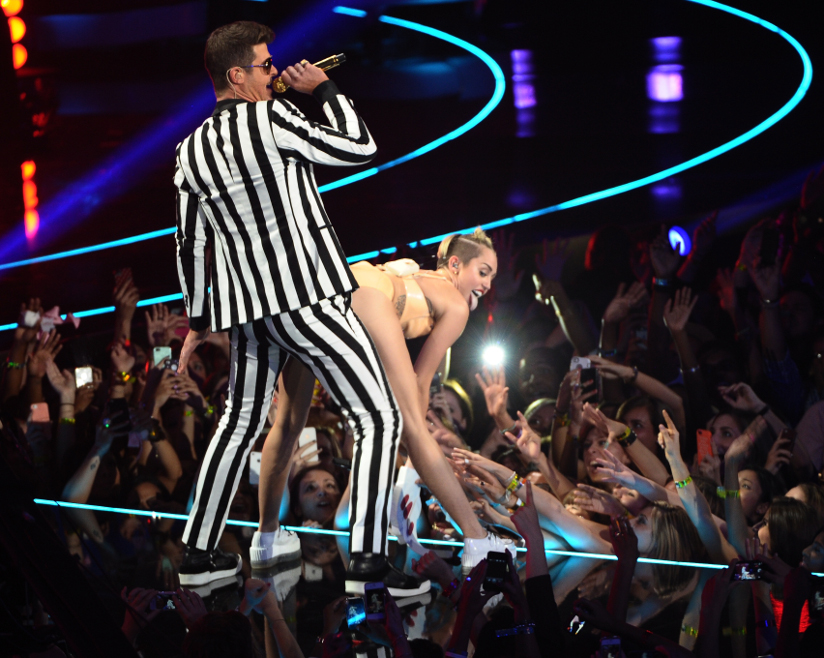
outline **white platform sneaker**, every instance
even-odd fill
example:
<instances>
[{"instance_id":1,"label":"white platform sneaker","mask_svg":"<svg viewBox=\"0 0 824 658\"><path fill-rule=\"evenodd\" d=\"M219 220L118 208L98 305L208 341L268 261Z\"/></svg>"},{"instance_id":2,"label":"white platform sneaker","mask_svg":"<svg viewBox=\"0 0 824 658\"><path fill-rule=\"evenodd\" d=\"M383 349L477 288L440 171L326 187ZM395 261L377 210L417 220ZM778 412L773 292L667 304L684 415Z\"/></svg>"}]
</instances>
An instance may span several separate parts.
<instances>
[{"instance_id":1,"label":"white platform sneaker","mask_svg":"<svg viewBox=\"0 0 824 658\"><path fill-rule=\"evenodd\" d=\"M301 554L301 548L299 539L296 533L280 528L273 532L261 533L256 531L253 536L250 551L250 561L252 569L267 569L279 563L299 558Z\"/></svg>"},{"instance_id":2,"label":"white platform sneaker","mask_svg":"<svg viewBox=\"0 0 824 658\"><path fill-rule=\"evenodd\" d=\"M473 539L467 538L464 539L464 547L461 557L462 574L466 575L491 551L502 552L509 551L514 561L516 554L516 546L514 540L504 539L491 533L484 538Z\"/></svg>"}]
</instances>

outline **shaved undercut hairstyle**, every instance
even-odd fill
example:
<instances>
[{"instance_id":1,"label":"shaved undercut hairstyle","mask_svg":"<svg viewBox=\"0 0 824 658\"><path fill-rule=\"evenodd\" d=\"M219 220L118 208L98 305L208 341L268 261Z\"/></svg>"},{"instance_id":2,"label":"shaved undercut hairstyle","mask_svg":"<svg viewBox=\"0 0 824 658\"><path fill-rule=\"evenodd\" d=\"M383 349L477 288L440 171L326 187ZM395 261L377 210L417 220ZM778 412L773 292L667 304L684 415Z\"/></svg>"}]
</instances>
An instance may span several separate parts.
<instances>
[{"instance_id":1,"label":"shaved undercut hairstyle","mask_svg":"<svg viewBox=\"0 0 824 658\"><path fill-rule=\"evenodd\" d=\"M226 74L231 68L238 66L242 67L249 66L254 60L255 55L253 49L257 44L270 43L274 38L274 33L268 26L252 21L238 21L223 26L213 31L207 41L204 56L205 66L211 78L215 91L219 93L228 89L229 85Z\"/></svg>"}]
</instances>

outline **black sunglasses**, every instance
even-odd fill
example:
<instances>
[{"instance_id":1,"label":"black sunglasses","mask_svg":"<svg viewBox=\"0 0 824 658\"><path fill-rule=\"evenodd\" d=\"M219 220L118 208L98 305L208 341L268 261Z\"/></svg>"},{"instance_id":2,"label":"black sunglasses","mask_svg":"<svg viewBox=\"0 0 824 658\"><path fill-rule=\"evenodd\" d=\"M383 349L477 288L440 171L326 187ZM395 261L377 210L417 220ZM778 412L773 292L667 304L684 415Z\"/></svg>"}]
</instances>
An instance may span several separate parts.
<instances>
[{"instance_id":1,"label":"black sunglasses","mask_svg":"<svg viewBox=\"0 0 824 658\"><path fill-rule=\"evenodd\" d=\"M268 57L262 64L243 66L240 68L253 68L257 67L265 69L265 73L267 74L270 72L272 65L272 57Z\"/></svg>"}]
</instances>

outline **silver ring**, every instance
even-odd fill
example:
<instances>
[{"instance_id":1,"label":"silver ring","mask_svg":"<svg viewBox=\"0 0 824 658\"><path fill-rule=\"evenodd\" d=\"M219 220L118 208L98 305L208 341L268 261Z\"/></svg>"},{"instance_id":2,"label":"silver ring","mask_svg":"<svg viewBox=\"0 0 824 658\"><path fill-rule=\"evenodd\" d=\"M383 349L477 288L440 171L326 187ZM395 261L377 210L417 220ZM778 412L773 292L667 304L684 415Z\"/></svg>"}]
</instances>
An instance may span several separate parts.
<instances>
[{"instance_id":1,"label":"silver ring","mask_svg":"<svg viewBox=\"0 0 824 658\"><path fill-rule=\"evenodd\" d=\"M469 465L469 461L468 458L464 458L464 465L467 466Z\"/></svg>"}]
</instances>

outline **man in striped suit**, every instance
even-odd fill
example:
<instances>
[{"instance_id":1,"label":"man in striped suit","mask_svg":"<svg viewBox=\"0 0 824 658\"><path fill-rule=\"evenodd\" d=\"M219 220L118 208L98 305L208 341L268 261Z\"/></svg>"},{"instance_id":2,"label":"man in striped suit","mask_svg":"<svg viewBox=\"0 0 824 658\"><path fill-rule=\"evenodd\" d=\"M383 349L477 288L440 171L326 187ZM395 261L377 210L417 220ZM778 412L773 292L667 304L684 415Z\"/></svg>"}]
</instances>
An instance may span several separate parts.
<instances>
[{"instance_id":1,"label":"man in striped suit","mask_svg":"<svg viewBox=\"0 0 824 658\"><path fill-rule=\"evenodd\" d=\"M350 100L341 94L323 71L307 63L287 67L281 78L296 91L315 96L332 126L311 122L285 99L272 99L271 82L277 74L267 44L274 38L271 29L257 23L242 21L217 28L207 40L205 60L218 100L213 115L178 146L176 157L178 271L191 326L180 356L179 372L185 372L188 357L211 331L230 331L231 346L230 399L199 472L193 507L183 537L188 549L180 573L181 585L203 585L239 571L240 557L216 549L247 457L263 426L277 379L288 356L307 364L347 415L356 435L351 484L349 583L383 580L396 595L415 595L429 587L389 567L385 555L396 451L402 419L373 343L349 305L356 283L327 216L314 179L313 164L356 165L370 161L376 152L374 141ZM295 542L279 533L272 541Z\"/></svg>"}]
</instances>

